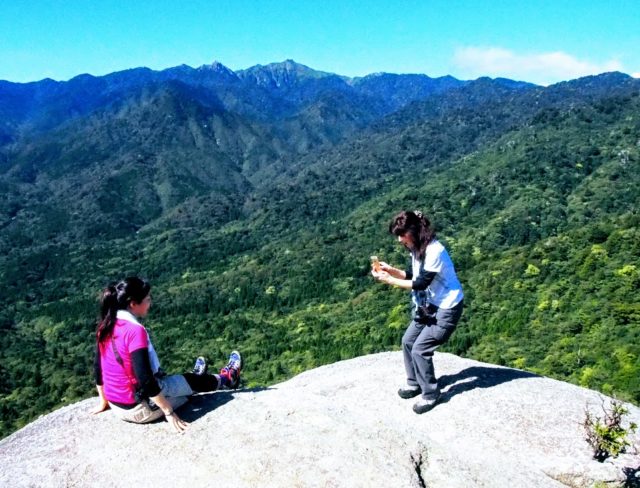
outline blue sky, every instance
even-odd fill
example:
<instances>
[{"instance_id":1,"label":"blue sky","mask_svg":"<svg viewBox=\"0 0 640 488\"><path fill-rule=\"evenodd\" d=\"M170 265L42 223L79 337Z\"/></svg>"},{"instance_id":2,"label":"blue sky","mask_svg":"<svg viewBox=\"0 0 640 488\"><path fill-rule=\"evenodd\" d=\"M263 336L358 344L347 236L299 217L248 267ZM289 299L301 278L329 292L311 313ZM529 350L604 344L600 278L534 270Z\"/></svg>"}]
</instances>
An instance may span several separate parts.
<instances>
[{"instance_id":1,"label":"blue sky","mask_svg":"<svg viewBox=\"0 0 640 488\"><path fill-rule=\"evenodd\" d=\"M184 64L196 67L216 60L234 70L291 59L316 69L348 76L362 76L373 72L422 73L435 77L449 74L464 80L481 76L504 77L546 84L616 69L640 77L640 0L510 0L421 0L370 1L240 0L92 0L4 0L0 6L0 79L18 82L36 81L47 77L62 81L86 72L97 76L142 65L156 70Z\"/></svg>"}]
</instances>

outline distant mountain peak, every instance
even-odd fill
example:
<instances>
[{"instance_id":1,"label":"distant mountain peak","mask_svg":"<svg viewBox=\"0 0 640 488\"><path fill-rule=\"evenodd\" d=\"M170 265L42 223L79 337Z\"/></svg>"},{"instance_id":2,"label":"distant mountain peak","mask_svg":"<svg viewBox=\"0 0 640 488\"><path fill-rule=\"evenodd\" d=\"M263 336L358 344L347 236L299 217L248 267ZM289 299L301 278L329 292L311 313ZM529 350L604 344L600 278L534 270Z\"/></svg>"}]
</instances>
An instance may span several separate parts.
<instances>
[{"instance_id":1,"label":"distant mountain peak","mask_svg":"<svg viewBox=\"0 0 640 488\"><path fill-rule=\"evenodd\" d=\"M77 75L69 80L70 81L78 81L95 80L96 78L95 76L88 73L83 73L78 75Z\"/></svg>"},{"instance_id":2,"label":"distant mountain peak","mask_svg":"<svg viewBox=\"0 0 640 488\"><path fill-rule=\"evenodd\" d=\"M214 60L211 64L203 65L198 68L199 71L209 71L230 76L237 77L235 72L218 61Z\"/></svg>"},{"instance_id":3,"label":"distant mountain peak","mask_svg":"<svg viewBox=\"0 0 640 488\"><path fill-rule=\"evenodd\" d=\"M305 65L298 63L291 59L288 59L282 62L271 63L267 65L256 65L245 70L237 71L238 76L244 79L249 79L255 81L258 85L265 86L269 86L273 88L284 88L293 86L302 81L308 79L317 79L326 77L339 76L334 74L315 70Z\"/></svg>"},{"instance_id":4,"label":"distant mountain peak","mask_svg":"<svg viewBox=\"0 0 640 488\"><path fill-rule=\"evenodd\" d=\"M606 72L595 75L591 75L558 83L556 85L573 85L598 84L609 86L609 85L627 82L635 79L627 74L617 71L613 71L611 72Z\"/></svg>"},{"instance_id":5,"label":"distant mountain peak","mask_svg":"<svg viewBox=\"0 0 640 488\"><path fill-rule=\"evenodd\" d=\"M184 64L182 64L177 66L171 67L161 71L160 73L169 74L189 74L193 72L193 68L191 66Z\"/></svg>"},{"instance_id":6,"label":"distant mountain peak","mask_svg":"<svg viewBox=\"0 0 640 488\"><path fill-rule=\"evenodd\" d=\"M260 65L257 65L253 68L257 68L274 72L283 72L295 73L299 75L329 75L331 74L315 70L305 65L298 63L291 59L284 60L286 61L270 63L264 66Z\"/></svg>"}]
</instances>

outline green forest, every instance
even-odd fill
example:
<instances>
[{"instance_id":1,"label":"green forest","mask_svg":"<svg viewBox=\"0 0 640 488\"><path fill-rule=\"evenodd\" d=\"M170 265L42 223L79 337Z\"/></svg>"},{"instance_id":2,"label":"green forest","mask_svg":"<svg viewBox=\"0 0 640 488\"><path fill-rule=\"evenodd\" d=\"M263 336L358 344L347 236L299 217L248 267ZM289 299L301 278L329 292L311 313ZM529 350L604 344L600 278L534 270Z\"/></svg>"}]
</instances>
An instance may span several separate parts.
<instances>
[{"instance_id":1,"label":"green forest","mask_svg":"<svg viewBox=\"0 0 640 488\"><path fill-rule=\"evenodd\" d=\"M175 166L147 166L153 156L132 157L125 151L103 176L96 167L88 167L79 141L56 142L52 135L39 136L19 150L11 149L0 184L0 211L3 217L0 264L0 435L8 435L39 415L94 394L92 366L99 291L110 281L139 274L152 283L153 305L146 323L165 369L175 373L190 370L196 357L203 354L212 365L223 364L232 348L243 352L247 386L269 385L320 365L371 353L397 349L409 318L407 292L376 284L368 272L370 254L404 268L409 256L387 232L389 220L401 209L419 209L429 216L451 255L464 288L466 309L456 332L442 350L473 359L525 370L594 389L640 405L640 85L631 79L603 76L547 88L506 89L486 80L404 108L343 139L298 151L270 152L256 143L253 148L269 155L269 164L252 153L251 179L231 181L229 169L222 169L227 186L178 185L169 177L149 189L165 172L185 172L174 164L183 157L191 175L205 171L202 145L164 158ZM43 151L59 164L35 173L27 163ZM184 109L185 124L202 117L220 122L224 116ZM82 188L74 178L81 171L94 176L98 186ZM236 130L259 139L258 130L235 124ZM96 148L85 127L81 136L87 148ZM91 119L101 134L103 114ZM10 225L14 217L22 220L22 226ZM64 172L65 157L74 160Z\"/></svg>"}]
</instances>

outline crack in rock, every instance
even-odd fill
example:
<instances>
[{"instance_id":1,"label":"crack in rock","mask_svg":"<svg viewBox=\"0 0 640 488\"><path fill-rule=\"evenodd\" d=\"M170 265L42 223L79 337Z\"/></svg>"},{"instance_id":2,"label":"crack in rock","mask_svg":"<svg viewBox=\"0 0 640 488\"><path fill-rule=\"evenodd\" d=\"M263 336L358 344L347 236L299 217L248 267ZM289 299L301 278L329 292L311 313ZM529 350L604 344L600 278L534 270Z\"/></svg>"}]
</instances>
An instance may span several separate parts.
<instances>
[{"instance_id":1,"label":"crack in rock","mask_svg":"<svg viewBox=\"0 0 640 488\"><path fill-rule=\"evenodd\" d=\"M427 459L427 451L426 447L419 443L417 447L414 451L410 452L410 460L412 467L412 477L411 484L412 488L427 488L427 485L423 476L424 465L426 465Z\"/></svg>"}]
</instances>

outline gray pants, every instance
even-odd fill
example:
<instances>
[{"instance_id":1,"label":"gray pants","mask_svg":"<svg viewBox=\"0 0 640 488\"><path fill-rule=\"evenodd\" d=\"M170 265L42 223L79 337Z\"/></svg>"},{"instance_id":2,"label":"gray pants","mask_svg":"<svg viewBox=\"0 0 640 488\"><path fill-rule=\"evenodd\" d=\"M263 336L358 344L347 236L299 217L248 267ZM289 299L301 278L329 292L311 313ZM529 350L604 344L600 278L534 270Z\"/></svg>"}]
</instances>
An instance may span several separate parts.
<instances>
[{"instance_id":1,"label":"gray pants","mask_svg":"<svg viewBox=\"0 0 640 488\"><path fill-rule=\"evenodd\" d=\"M427 399L437 398L440 393L433 365L433 355L438 346L445 343L454 331L457 324L462 314L463 303L461 302L451 309L439 308L436 313L434 323L422 324L412 320L402 339L403 353L408 385L420 387L423 397Z\"/></svg>"}]
</instances>

